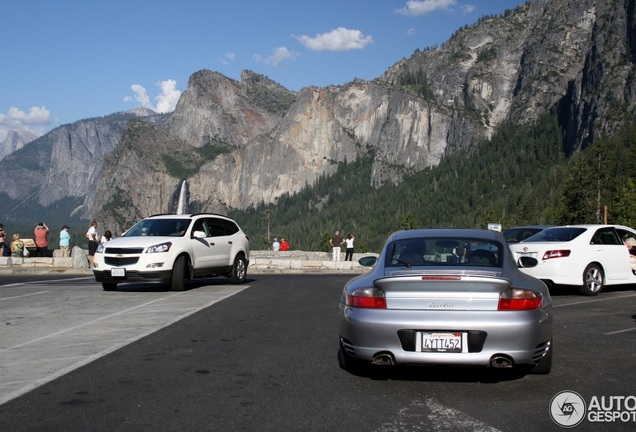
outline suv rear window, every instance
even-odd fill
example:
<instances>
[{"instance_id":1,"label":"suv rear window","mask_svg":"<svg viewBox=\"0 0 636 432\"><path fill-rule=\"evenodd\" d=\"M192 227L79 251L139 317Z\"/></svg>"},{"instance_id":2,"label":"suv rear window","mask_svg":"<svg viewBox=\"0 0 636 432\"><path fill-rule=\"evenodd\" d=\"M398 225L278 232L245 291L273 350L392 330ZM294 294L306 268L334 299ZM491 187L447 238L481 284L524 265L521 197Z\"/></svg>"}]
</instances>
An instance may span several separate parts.
<instances>
[{"instance_id":1,"label":"suv rear window","mask_svg":"<svg viewBox=\"0 0 636 432\"><path fill-rule=\"evenodd\" d=\"M210 236L214 237L221 236L227 236L231 235L236 234L239 230L238 226L233 222L225 219L219 218L208 218L206 219L209 230Z\"/></svg>"}]
</instances>

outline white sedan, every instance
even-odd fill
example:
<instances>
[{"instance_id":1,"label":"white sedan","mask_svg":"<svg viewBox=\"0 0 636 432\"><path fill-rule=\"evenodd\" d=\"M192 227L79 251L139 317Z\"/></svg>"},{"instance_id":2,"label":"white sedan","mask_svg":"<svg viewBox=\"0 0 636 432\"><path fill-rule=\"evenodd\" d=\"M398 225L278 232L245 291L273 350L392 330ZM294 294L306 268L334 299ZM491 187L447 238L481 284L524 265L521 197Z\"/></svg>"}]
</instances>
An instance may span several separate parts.
<instances>
[{"instance_id":1,"label":"white sedan","mask_svg":"<svg viewBox=\"0 0 636 432\"><path fill-rule=\"evenodd\" d=\"M572 225L548 228L518 243L508 244L517 261L522 257L532 257L538 259L538 265L531 267L524 267L523 262L520 263L521 270L525 273L542 280L548 285L569 285L579 287L580 292L586 295L598 295L604 286L620 284L636 283L636 277L630 264L630 252L625 243L630 237L636 239L636 230L621 225Z\"/></svg>"}]
</instances>

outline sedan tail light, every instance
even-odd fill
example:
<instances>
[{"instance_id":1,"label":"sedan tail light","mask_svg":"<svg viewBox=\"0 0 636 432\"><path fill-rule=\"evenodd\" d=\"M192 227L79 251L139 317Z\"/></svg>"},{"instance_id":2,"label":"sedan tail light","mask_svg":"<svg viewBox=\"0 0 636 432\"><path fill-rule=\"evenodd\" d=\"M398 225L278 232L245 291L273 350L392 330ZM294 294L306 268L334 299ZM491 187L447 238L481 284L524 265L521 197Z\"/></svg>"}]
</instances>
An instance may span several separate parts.
<instances>
[{"instance_id":1,"label":"sedan tail light","mask_svg":"<svg viewBox=\"0 0 636 432\"><path fill-rule=\"evenodd\" d=\"M385 294L383 291L376 288L368 288L366 289L357 289L352 293L347 295L347 299L346 301L348 306L359 308L386 309L387 308Z\"/></svg>"},{"instance_id":2,"label":"sedan tail light","mask_svg":"<svg viewBox=\"0 0 636 432\"><path fill-rule=\"evenodd\" d=\"M498 310L501 311L524 310L531 310L540 308L542 304L542 297L536 292L529 290L512 288L506 290L500 294L498 305Z\"/></svg>"},{"instance_id":3,"label":"sedan tail light","mask_svg":"<svg viewBox=\"0 0 636 432\"><path fill-rule=\"evenodd\" d=\"M542 260L546 260L554 258L570 257L569 256L571 252L570 250L549 250L544 253Z\"/></svg>"}]
</instances>

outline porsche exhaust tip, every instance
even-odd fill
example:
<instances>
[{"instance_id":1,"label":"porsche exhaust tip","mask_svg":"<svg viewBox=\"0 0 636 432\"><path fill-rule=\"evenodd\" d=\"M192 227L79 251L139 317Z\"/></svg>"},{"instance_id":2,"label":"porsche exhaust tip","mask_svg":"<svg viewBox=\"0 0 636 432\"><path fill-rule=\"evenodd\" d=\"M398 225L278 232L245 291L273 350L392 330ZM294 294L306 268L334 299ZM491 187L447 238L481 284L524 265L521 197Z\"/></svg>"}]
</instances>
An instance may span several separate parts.
<instances>
[{"instance_id":1,"label":"porsche exhaust tip","mask_svg":"<svg viewBox=\"0 0 636 432\"><path fill-rule=\"evenodd\" d=\"M385 353L379 353L374 356L371 363L374 365L383 366L390 366L395 364L394 356L390 353L383 352Z\"/></svg>"},{"instance_id":2,"label":"porsche exhaust tip","mask_svg":"<svg viewBox=\"0 0 636 432\"><path fill-rule=\"evenodd\" d=\"M496 368L511 368L513 367L513 363L512 361L509 357L501 355L496 355L491 358L490 362L490 366Z\"/></svg>"}]
</instances>

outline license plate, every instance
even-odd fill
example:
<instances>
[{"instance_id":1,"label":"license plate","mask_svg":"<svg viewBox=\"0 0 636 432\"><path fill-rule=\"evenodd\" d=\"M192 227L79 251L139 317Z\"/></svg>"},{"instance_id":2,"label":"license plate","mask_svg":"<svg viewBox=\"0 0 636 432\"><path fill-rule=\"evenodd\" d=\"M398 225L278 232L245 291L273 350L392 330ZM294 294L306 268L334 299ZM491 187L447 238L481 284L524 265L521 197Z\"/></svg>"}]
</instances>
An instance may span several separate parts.
<instances>
[{"instance_id":1,"label":"license plate","mask_svg":"<svg viewBox=\"0 0 636 432\"><path fill-rule=\"evenodd\" d=\"M462 332L422 332L422 352L462 352Z\"/></svg>"},{"instance_id":2,"label":"license plate","mask_svg":"<svg viewBox=\"0 0 636 432\"><path fill-rule=\"evenodd\" d=\"M123 268L112 268L111 271L111 276L114 277L125 277L125 269Z\"/></svg>"}]
</instances>

